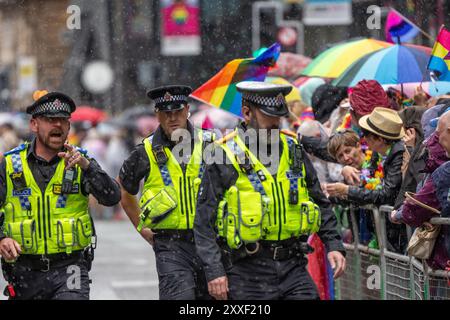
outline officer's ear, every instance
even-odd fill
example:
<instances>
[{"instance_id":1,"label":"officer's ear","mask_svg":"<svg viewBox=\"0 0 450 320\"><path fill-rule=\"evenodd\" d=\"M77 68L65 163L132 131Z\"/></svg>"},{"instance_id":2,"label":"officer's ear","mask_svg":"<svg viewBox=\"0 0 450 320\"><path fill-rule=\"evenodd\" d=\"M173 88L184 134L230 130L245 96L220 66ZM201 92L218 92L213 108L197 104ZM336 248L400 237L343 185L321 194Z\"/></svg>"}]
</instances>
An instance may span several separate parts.
<instances>
[{"instance_id":1,"label":"officer's ear","mask_svg":"<svg viewBox=\"0 0 450 320\"><path fill-rule=\"evenodd\" d=\"M245 121L247 123L251 120L252 116L252 109L247 105L242 105L242 114Z\"/></svg>"},{"instance_id":2,"label":"officer's ear","mask_svg":"<svg viewBox=\"0 0 450 320\"><path fill-rule=\"evenodd\" d=\"M38 122L36 117L32 117L30 120L30 125L29 125L31 132L36 133L38 132Z\"/></svg>"}]
</instances>

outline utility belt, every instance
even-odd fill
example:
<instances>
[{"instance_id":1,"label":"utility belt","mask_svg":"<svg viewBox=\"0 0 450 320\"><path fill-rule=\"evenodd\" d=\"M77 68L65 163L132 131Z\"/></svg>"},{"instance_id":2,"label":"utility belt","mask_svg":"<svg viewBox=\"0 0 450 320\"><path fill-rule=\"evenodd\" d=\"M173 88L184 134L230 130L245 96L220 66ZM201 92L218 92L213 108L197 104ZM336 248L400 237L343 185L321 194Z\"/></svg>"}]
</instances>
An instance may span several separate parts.
<instances>
[{"instance_id":1,"label":"utility belt","mask_svg":"<svg viewBox=\"0 0 450 320\"><path fill-rule=\"evenodd\" d=\"M229 248L225 238L219 237L219 244L225 254L231 258L232 263L247 257L258 257L269 258L275 261L282 261L290 259L294 257L299 257L314 251L312 247L308 245L304 237L298 238L294 238L278 241L270 241L262 240L255 243L244 244L237 249L233 250Z\"/></svg>"},{"instance_id":2,"label":"utility belt","mask_svg":"<svg viewBox=\"0 0 450 320\"><path fill-rule=\"evenodd\" d=\"M6 263L2 258L2 265L6 273L12 272L15 265L19 266L31 269L31 270L36 271L47 272L51 269L64 267L78 262L82 260L86 259L86 250L79 250L73 252L69 255L65 253L59 253L47 255L20 255L14 263Z\"/></svg>"},{"instance_id":3,"label":"utility belt","mask_svg":"<svg viewBox=\"0 0 450 320\"><path fill-rule=\"evenodd\" d=\"M176 241L182 241L187 242L194 243L194 237L192 229L153 229L152 231L156 234L153 236L157 239L171 240Z\"/></svg>"}]
</instances>

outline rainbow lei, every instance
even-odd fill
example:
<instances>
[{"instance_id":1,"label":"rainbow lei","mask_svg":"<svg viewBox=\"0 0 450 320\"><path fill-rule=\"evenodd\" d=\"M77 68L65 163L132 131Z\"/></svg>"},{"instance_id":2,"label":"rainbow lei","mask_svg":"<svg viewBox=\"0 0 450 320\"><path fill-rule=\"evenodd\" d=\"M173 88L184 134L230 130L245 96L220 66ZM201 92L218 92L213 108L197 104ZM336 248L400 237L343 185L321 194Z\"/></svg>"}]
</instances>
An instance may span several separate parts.
<instances>
[{"instance_id":1,"label":"rainbow lei","mask_svg":"<svg viewBox=\"0 0 450 320\"><path fill-rule=\"evenodd\" d=\"M367 149L365 152L365 158L362 166L361 175L361 181L362 185L365 189L372 190L382 190L382 183L384 176L384 172L383 165L384 161L390 152L390 148L387 153L383 158L380 154L378 157L375 170L372 175L373 168L371 171L371 165L372 151Z\"/></svg>"}]
</instances>

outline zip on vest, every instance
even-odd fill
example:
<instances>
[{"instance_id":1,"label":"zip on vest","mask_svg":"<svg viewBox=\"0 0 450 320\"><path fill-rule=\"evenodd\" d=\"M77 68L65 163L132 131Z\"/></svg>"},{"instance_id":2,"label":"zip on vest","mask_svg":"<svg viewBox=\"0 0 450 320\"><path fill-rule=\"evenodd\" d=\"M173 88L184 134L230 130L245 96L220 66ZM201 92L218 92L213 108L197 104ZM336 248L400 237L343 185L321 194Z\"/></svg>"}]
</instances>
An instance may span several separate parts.
<instances>
[{"instance_id":1,"label":"zip on vest","mask_svg":"<svg viewBox=\"0 0 450 320\"><path fill-rule=\"evenodd\" d=\"M188 204L186 189L186 176L187 164L186 166L186 170L183 169L184 166L179 165L182 169L183 175L182 184L183 182L183 190L179 190L183 193L184 191L184 205L186 212L186 229L189 229L189 216L190 212Z\"/></svg>"},{"instance_id":2,"label":"zip on vest","mask_svg":"<svg viewBox=\"0 0 450 320\"><path fill-rule=\"evenodd\" d=\"M47 241L46 221L46 209L45 196L43 192L41 190L42 198L42 208L43 208L42 212L43 220L42 222L43 226L44 242L45 254L49 253L48 252Z\"/></svg>"},{"instance_id":3,"label":"zip on vest","mask_svg":"<svg viewBox=\"0 0 450 320\"><path fill-rule=\"evenodd\" d=\"M282 209L282 205L280 197L279 190L277 182L276 177L274 177L273 176L276 193L275 195L274 193L275 202L279 203L278 204L278 216L279 220L278 221L279 225L278 240L282 239L281 238L282 226L282 217L281 213ZM276 194L276 199L275 197ZM274 211L276 211L275 209ZM276 217L276 214L275 215Z\"/></svg>"},{"instance_id":4,"label":"zip on vest","mask_svg":"<svg viewBox=\"0 0 450 320\"><path fill-rule=\"evenodd\" d=\"M191 185L191 179L192 178L188 177L188 185L189 203L190 212L192 213L194 211L192 199L193 198L192 194L194 187L195 186L190 187ZM189 224L188 227L189 229Z\"/></svg>"}]
</instances>

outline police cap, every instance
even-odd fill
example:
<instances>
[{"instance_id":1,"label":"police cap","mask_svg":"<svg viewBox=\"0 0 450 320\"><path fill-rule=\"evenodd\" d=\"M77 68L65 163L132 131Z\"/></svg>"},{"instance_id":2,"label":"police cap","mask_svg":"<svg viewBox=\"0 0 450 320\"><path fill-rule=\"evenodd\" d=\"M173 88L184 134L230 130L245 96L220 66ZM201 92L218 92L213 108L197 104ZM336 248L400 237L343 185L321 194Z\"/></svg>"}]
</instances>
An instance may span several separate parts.
<instances>
[{"instance_id":1,"label":"police cap","mask_svg":"<svg viewBox=\"0 0 450 320\"><path fill-rule=\"evenodd\" d=\"M26 112L34 117L38 116L51 117L57 117L70 118L71 114L76 110L76 106L73 100L65 94L57 92L51 92L49 93L45 90L41 91L36 91L33 95L35 102L31 105L27 107Z\"/></svg>"},{"instance_id":2,"label":"police cap","mask_svg":"<svg viewBox=\"0 0 450 320\"><path fill-rule=\"evenodd\" d=\"M188 98L192 91L193 90L189 86L176 85L166 86L160 87L150 90L146 95L155 102L155 111L163 111L163 112L180 110L184 108L188 103Z\"/></svg>"},{"instance_id":3,"label":"police cap","mask_svg":"<svg viewBox=\"0 0 450 320\"><path fill-rule=\"evenodd\" d=\"M282 85L263 82L245 81L237 84L236 87L238 91L242 94L243 103L248 102L261 110L266 115L277 117L286 116L288 113L288 109L285 96L292 90L292 86L288 85Z\"/></svg>"}]
</instances>

